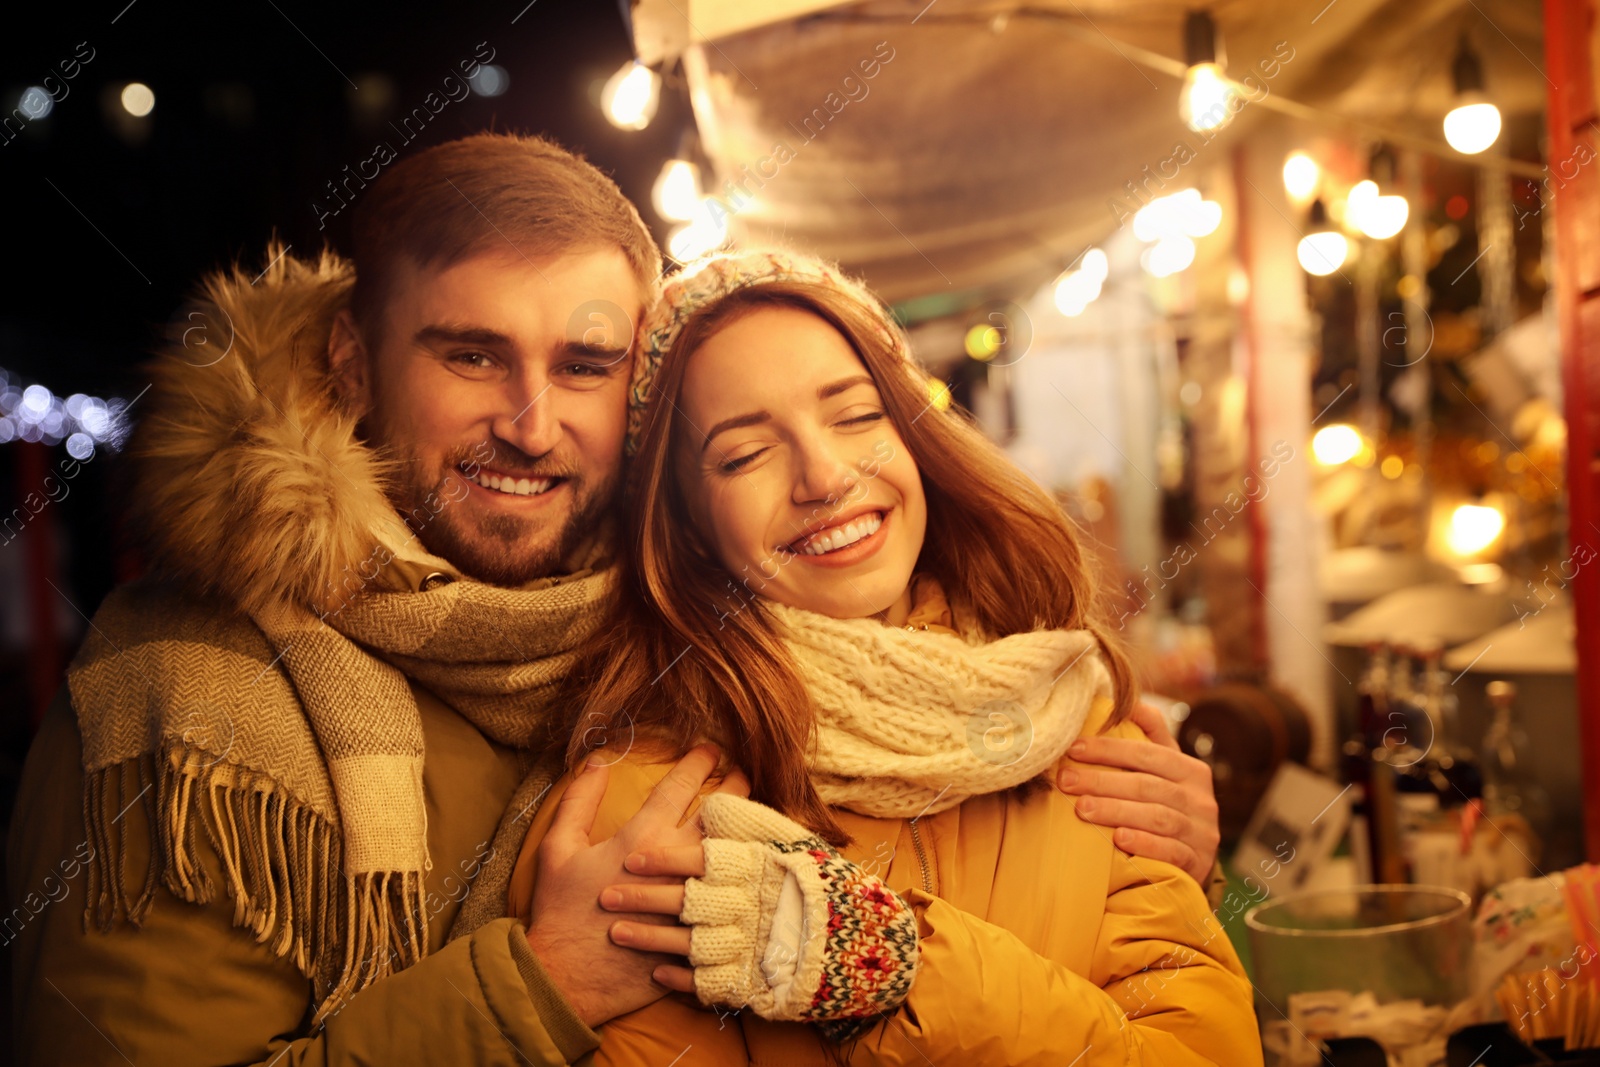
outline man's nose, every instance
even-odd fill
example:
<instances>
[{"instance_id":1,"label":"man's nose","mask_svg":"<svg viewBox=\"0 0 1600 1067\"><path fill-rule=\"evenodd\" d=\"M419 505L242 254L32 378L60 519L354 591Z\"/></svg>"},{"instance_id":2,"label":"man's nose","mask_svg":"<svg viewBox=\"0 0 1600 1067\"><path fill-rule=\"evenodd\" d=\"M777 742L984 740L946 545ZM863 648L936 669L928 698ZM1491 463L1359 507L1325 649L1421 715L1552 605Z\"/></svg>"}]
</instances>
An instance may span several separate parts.
<instances>
[{"instance_id":1,"label":"man's nose","mask_svg":"<svg viewBox=\"0 0 1600 1067\"><path fill-rule=\"evenodd\" d=\"M555 403L556 395L548 378L531 376L515 380L519 388L509 388L500 412L492 424L493 434L530 456L541 456L553 449L563 434Z\"/></svg>"}]
</instances>

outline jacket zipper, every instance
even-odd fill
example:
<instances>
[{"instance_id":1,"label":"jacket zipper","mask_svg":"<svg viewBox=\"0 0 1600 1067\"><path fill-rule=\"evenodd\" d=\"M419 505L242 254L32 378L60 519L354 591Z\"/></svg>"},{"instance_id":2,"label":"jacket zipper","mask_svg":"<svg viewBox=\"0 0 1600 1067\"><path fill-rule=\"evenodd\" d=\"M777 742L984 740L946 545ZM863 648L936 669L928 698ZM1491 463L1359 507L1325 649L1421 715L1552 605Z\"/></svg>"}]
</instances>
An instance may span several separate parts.
<instances>
[{"instance_id":1,"label":"jacket zipper","mask_svg":"<svg viewBox=\"0 0 1600 1067\"><path fill-rule=\"evenodd\" d=\"M924 891L932 895L934 892L927 857L920 836L916 818L912 818L908 824L911 832L913 845L920 869Z\"/></svg>"}]
</instances>

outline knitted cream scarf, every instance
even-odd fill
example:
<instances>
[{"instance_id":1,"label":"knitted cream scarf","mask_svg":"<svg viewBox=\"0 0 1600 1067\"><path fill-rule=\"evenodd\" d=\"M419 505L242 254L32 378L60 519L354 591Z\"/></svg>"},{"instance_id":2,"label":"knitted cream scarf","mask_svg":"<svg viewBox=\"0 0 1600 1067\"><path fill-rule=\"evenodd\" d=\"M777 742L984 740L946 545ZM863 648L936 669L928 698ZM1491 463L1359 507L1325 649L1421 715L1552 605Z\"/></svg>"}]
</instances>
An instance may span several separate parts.
<instances>
[{"instance_id":1,"label":"knitted cream scarf","mask_svg":"<svg viewBox=\"0 0 1600 1067\"><path fill-rule=\"evenodd\" d=\"M870 816L911 818L956 807L970 797L1010 789L1051 769L1078 735L1095 700L1112 700L1112 684L1093 635L1085 630L1042 630L991 640L957 634L942 627L912 630L869 619L838 619L763 600L777 632L785 642L813 699L817 736L811 774L823 802Z\"/></svg>"}]
</instances>

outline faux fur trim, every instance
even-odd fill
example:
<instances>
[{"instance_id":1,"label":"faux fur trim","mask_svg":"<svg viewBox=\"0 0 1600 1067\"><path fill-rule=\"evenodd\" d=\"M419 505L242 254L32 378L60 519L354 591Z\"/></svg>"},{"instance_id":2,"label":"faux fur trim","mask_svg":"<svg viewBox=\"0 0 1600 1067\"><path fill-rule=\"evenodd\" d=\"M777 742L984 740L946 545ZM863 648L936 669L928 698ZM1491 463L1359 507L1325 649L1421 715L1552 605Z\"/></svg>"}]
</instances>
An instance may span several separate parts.
<instances>
[{"instance_id":1,"label":"faux fur trim","mask_svg":"<svg viewBox=\"0 0 1600 1067\"><path fill-rule=\"evenodd\" d=\"M251 615L285 603L331 611L340 599L341 582L383 545L399 546L411 538L384 490L392 467L357 437L357 415L341 407L328 374L327 343L334 316L348 301L355 274L350 264L327 250L314 260L295 259L275 241L267 250L269 265L258 274L237 266L210 275L155 356L152 383L130 445L134 490L131 511L134 528L159 569L226 598Z\"/></svg>"}]
</instances>

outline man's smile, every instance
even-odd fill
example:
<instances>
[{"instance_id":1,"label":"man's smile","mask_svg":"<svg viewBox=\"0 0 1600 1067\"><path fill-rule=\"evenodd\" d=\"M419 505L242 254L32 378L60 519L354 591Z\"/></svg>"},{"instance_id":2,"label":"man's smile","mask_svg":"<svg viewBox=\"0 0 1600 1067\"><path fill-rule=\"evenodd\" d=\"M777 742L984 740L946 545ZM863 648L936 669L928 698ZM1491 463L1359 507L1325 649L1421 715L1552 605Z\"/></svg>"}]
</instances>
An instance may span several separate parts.
<instances>
[{"instance_id":1,"label":"man's smile","mask_svg":"<svg viewBox=\"0 0 1600 1067\"><path fill-rule=\"evenodd\" d=\"M541 497L566 482L568 478L557 476L532 476L503 473L480 467L475 473L468 473L464 468L461 473L472 483L482 489L502 495L528 497Z\"/></svg>"}]
</instances>

